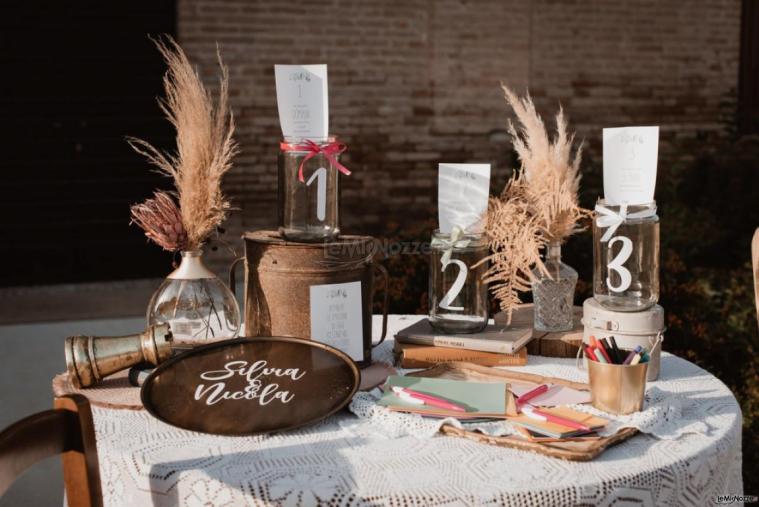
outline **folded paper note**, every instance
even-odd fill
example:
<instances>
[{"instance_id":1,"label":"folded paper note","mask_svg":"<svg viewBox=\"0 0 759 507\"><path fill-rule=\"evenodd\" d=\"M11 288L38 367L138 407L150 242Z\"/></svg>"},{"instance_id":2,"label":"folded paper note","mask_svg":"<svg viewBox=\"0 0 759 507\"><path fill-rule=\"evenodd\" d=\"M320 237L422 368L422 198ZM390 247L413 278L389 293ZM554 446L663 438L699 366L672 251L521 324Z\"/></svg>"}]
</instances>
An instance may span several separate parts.
<instances>
[{"instance_id":1,"label":"folded paper note","mask_svg":"<svg viewBox=\"0 0 759 507\"><path fill-rule=\"evenodd\" d=\"M445 234L450 234L456 227L468 233L479 233L484 230L490 183L490 164L453 164L439 163L438 211L440 231Z\"/></svg>"},{"instance_id":2,"label":"folded paper note","mask_svg":"<svg viewBox=\"0 0 759 507\"><path fill-rule=\"evenodd\" d=\"M344 352L356 361L364 361L364 348L362 314L362 300L361 281L336 284L311 285L310 293L311 339L327 344Z\"/></svg>"},{"instance_id":3,"label":"folded paper note","mask_svg":"<svg viewBox=\"0 0 759 507\"><path fill-rule=\"evenodd\" d=\"M603 129L603 171L604 195L606 203L612 205L634 205L653 203L656 181L658 150L659 126L651 127L635 127L607 128Z\"/></svg>"},{"instance_id":4,"label":"folded paper note","mask_svg":"<svg viewBox=\"0 0 759 507\"><path fill-rule=\"evenodd\" d=\"M505 418L509 414L516 414L516 405L507 383L481 383L455 380L394 375L389 377L383 388L384 393L378 403L392 410L406 412L435 417L453 417L458 419L481 418ZM441 409L433 406L416 404L406 401L392 392L392 387L400 387L409 388L415 391L442 399L465 408L465 413Z\"/></svg>"},{"instance_id":5,"label":"folded paper note","mask_svg":"<svg viewBox=\"0 0 759 507\"><path fill-rule=\"evenodd\" d=\"M325 140L329 135L329 117L327 71L327 65L275 65L275 75L278 110L283 137L288 138L318 140Z\"/></svg>"}]
</instances>

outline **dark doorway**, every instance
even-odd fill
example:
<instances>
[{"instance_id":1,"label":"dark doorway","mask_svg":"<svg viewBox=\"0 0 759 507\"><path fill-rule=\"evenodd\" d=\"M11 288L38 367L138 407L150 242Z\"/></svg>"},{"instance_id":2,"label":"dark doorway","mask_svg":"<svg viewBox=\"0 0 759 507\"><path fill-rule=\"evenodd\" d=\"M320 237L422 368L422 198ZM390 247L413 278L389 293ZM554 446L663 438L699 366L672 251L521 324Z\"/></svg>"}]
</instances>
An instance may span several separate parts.
<instances>
[{"instance_id":1,"label":"dark doorway","mask_svg":"<svg viewBox=\"0 0 759 507\"><path fill-rule=\"evenodd\" d=\"M156 98L162 91L162 76L166 68L148 35L175 34L175 1L147 0L134 2L66 1L4 1L0 6L0 65L3 77L0 86L0 132L2 187L0 206L1 247L3 267L0 286L31 285L125 279L165 275L172 256L147 243L141 231L129 224L129 204L145 199L156 186L166 187L168 180L151 171L146 162L129 148L124 139L127 134L143 138L161 147L173 146L173 132L157 107Z\"/></svg>"}]
</instances>

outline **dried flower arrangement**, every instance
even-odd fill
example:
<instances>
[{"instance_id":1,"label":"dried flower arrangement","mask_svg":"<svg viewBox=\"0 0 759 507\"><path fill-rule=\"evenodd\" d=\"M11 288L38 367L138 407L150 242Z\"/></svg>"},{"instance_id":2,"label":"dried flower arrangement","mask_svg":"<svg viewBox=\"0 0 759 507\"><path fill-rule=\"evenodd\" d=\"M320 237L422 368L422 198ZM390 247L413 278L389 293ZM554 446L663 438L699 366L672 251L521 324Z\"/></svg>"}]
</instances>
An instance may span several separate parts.
<instances>
[{"instance_id":1,"label":"dried flower arrangement","mask_svg":"<svg viewBox=\"0 0 759 507\"><path fill-rule=\"evenodd\" d=\"M567 134L567 122L561 108L556 116L556 136L552 141L529 96L521 99L506 86L502 86L506 100L513 110L519 123L519 129L509 120L509 132L521 166L507 183L501 195L490 199L486 231L492 252L488 259L490 265L485 278L510 323L513 307L520 303L519 293L530 290L534 268L550 276L539 254L549 243L562 243L571 235L583 229L578 222L592 213L578 205L579 173L582 145L573 152L574 135Z\"/></svg>"},{"instance_id":2,"label":"dried flower arrangement","mask_svg":"<svg viewBox=\"0 0 759 507\"><path fill-rule=\"evenodd\" d=\"M165 99L159 99L160 108L176 130L176 154L165 154L144 140L133 138L127 139L131 147L158 167L159 172L172 178L177 192L156 191L153 198L131 207L132 221L143 229L147 237L167 251L198 250L223 221L230 206L221 191L221 178L232 166L232 159L239 149L233 138L234 122L228 103L228 69L216 51L221 71L219 98L215 103L180 46L169 36L167 42L155 41L168 66L168 71L164 77Z\"/></svg>"}]
</instances>

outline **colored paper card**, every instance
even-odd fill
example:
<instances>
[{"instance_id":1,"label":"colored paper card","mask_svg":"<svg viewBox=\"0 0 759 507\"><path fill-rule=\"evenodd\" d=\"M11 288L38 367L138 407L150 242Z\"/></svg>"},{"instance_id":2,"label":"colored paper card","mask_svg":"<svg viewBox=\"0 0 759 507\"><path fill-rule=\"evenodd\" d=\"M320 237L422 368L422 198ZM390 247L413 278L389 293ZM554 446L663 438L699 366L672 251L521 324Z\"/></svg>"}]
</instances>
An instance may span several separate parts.
<instances>
[{"instance_id":1,"label":"colored paper card","mask_svg":"<svg viewBox=\"0 0 759 507\"><path fill-rule=\"evenodd\" d=\"M590 403L591 397L590 391L582 391L558 384L551 385L546 392L529 400L530 405L542 407L546 407ZM510 387L513 394L518 397L523 395L536 387L534 384L521 384L511 383Z\"/></svg>"},{"instance_id":2,"label":"colored paper card","mask_svg":"<svg viewBox=\"0 0 759 507\"><path fill-rule=\"evenodd\" d=\"M388 377L387 381L383 387L384 394L377 403L393 410L437 417L474 418L486 417L491 418L503 418L514 411L515 407L507 383L498 382L492 383L482 383L456 380L393 375ZM434 406L415 404L404 400L391 391L394 386L409 388L417 392L433 396L458 405L466 409L465 413L445 410Z\"/></svg>"},{"instance_id":3,"label":"colored paper card","mask_svg":"<svg viewBox=\"0 0 759 507\"><path fill-rule=\"evenodd\" d=\"M625 205L647 204L653 202L656 182L658 152L659 126L652 127L635 127L607 128L603 129L603 166L604 196L607 203L613 205Z\"/></svg>"},{"instance_id":4,"label":"colored paper card","mask_svg":"<svg viewBox=\"0 0 759 507\"><path fill-rule=\"evenodd\" d=\"M311 339L330 345L346 353L354 360L363 361L362 293L360 281L345 283L310 286Z\"/></svg>"},{"instance_id":5,"label":"colored paper card","mask_svg":"<svg viewBox=\"0 0 759 507\"><path fill-rule=\"evenodd\" d=\"M328 126L329 120L327 70L327 64L317 65L275 65L275 76L278 110L282 133L285 138L320 139L328 138L329 132Z\"/></svg>"},{"instance_id":6,"label":"colored paper card","mask_svg":"<svg viewBox=\"0 0 759 507\"><path fill-rule=\"evenodd\" d=\"M439 168L438 205L439 225L440 231L445 234L450 234L455 226L468 233L478 233L484 230L489 193L490 179L490 164L456 164L440 163Z\"/></svg>"}]
</instances>

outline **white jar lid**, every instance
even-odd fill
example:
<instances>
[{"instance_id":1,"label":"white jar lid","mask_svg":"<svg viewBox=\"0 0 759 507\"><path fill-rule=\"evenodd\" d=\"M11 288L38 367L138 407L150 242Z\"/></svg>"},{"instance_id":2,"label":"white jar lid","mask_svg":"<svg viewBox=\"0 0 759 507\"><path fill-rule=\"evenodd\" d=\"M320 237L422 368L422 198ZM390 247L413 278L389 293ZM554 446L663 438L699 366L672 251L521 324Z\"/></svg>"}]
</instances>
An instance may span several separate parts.
<instances>
[{"instance_id":1,"label":"white jar lid","mask_svg":"<svg viewBox=\"0 0 759 507\"><path fill-rule=\"evenodd\" d=\"M664 330L664 309L658 304L645 310L637 312L624 312L607 309L600 305L592 296L584 301L583 308L583 315L582 322L585 326L596 329L608 331L613 331L625 334L634 334L646 335L657 334Z\"/></svg>"}]
</instances>

